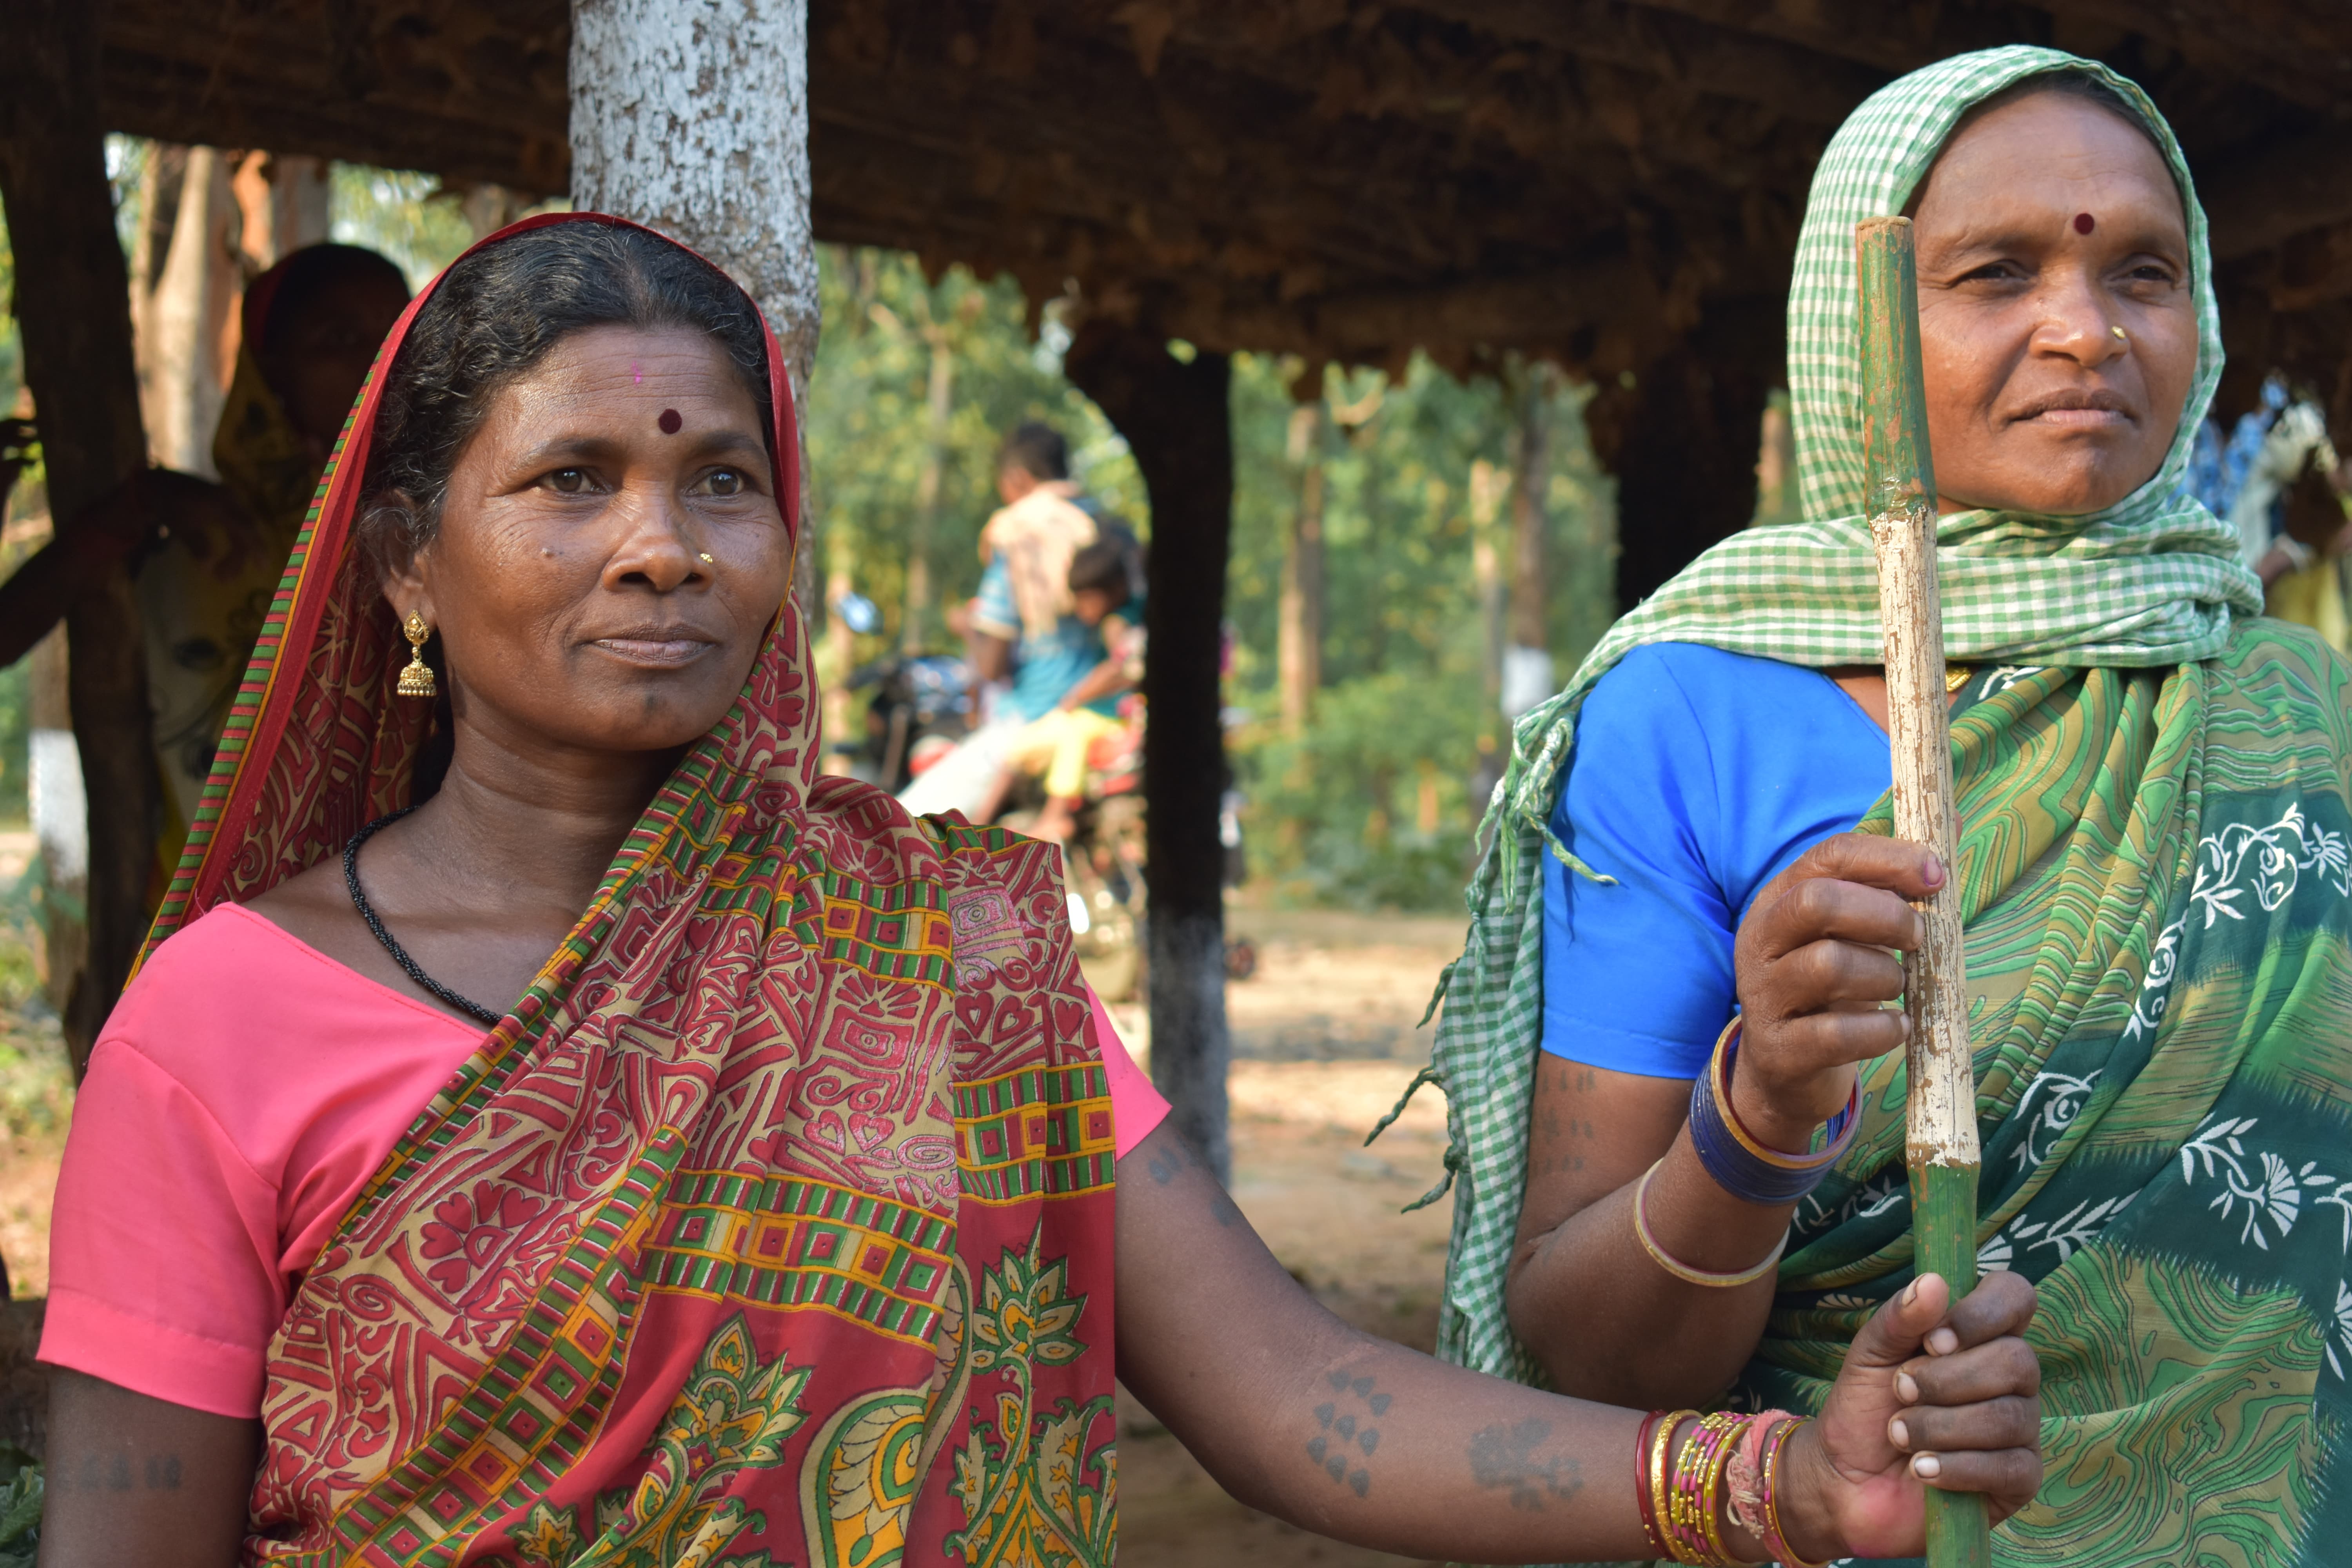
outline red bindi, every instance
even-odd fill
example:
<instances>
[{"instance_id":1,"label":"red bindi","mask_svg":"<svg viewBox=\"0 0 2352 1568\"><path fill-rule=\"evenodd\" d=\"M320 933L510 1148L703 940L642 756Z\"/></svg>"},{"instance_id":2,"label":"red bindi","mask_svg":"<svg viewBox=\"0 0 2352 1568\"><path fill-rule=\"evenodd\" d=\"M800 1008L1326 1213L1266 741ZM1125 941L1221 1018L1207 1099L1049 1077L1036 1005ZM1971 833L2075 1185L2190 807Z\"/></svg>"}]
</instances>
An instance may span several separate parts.
<instances>
[{"instance_id":1,"label":"red bindi","mask_svg":"<svg viewBox=\"0 0 2352 1568\"><path fill-rule=\"evenodd\" d=\"M2078 234L2086 236L2092 233L2095 226L2095 221L2092 215L2085 212L2077 214L2073 220L2073 226Z\"/></svg>"},{"instance_id":2,"label":"red bindi","mask_svg":"<svg viewBox=\"0 0 2352 1568\"><path fill-rule=\"evenodd\" d=\"M682 426L682 417L676 409L664 409L658 417L657 423L660 430L665 434L677 434Z\"/></svg>"}]
</instances>

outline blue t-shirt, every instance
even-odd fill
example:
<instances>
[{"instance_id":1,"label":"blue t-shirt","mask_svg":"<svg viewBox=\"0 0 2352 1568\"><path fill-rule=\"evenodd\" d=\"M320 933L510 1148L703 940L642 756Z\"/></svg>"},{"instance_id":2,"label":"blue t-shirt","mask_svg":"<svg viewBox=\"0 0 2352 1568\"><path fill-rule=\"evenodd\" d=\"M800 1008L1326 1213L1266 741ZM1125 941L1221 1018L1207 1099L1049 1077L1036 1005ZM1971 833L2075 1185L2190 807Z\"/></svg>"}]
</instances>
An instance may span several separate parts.
<instances>
[{"instance_id":1,"label":"blue t-shirt","mask_svg":"<svg viewBox=\"0 0 2352 1568\"><path fill-rule=\"evenodd\" d=\"M1759 891L1812 844L1851 828L1890 786L1889 739L1844 691L1822 672L1695 644L1657 644L1639 647L1598 682L1580 711L1573 768L1550 826L1573 854L1617 884L1599 885L1545 856L1543 1050L1573 1061L1618 1072L1675 1079L1696 1079L1737 1006L1732 947L1738 922Z\"/></svg>"},{"instance_id":2,"label":"blue t-shirt","mask_svg":"<svg viewBox=\"0 0 2352 1568\"><path fill-rule=\"evenodd\" d=\"M1072 615L1064 615L1052 631L1039 636L1024 632L1015 643L1013 684L1003 701L1003 710L1026 722L1052 711L1065 695L1108 656L1099 630ZM1012 589L1009 567L1001 555L986 565L976 594L978 619L1009 628L1022 624ZM1088 706L1115 712L1115 698L1107 709L1101 700Z\"/></svg>"}]
</instances>

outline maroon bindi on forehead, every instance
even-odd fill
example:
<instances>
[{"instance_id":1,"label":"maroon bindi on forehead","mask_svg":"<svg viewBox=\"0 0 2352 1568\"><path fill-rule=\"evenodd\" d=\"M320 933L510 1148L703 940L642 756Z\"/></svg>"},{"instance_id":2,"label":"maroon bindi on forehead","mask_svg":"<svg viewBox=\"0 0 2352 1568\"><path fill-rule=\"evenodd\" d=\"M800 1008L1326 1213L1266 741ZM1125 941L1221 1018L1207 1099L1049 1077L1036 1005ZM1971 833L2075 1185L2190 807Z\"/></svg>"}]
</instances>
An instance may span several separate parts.
<instances>
[{"instance_id":1,"label":"maroon bindi on forehead","mask_svg":"<svg viewBox=\"0 0 2352 1568\"><path fill-rule=\"evenodd\" d=\"M681 415L674 408L665 408L659 416L657 422L659 429L665 434L675 434L678 432L683 423Z\"/></svg>"},{"instance_id":2,"label":"maroon bindi on forehead","mask_svg":"<svg viewBox=\"0 0 2352 1568\"><path fill-rule=\"evenodd\" d=\"M2095 230L2095 221L2092 215L2085 212L2077 214L2073 220L2073 226L2078 234L2087 236Z\"/></svg>"}]
</instances>

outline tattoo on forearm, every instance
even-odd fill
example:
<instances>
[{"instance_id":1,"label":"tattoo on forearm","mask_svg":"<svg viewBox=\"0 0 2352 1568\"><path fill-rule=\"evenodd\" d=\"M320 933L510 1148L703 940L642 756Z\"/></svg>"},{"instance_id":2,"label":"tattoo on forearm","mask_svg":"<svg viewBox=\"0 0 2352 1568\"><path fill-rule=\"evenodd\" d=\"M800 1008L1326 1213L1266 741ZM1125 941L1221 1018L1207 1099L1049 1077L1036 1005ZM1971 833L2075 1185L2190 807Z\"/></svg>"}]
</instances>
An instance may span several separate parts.
<instances>
[{"instance_id":1,"label":"tattoo on forearm","mask_svg":"<svg viewBox=\"0 0 2352 1568\"><path fill-rule=\"evenodd\" d=\"M1543 1109L1536 1130L1539 1134L1531 1152L1531 1174L1564 1174L1582 1171L1587 1158L1580 1145L1598 1141L1598 1129L1591 1120L1563 1115L1556 1106ZM1596 1087L1592 1069L1561 1064L1556 1068L1548 1065L1542 1069L1554 1075L1550 1089L1589 1093Z\"/></svg>"},{"instance_id":2,"label":"tattoo on forearm","mask_svg":"<svg viewBox=\"0 0 2352 1568\"><path fill-rule=\"evenodd\" d=\"M48 1478L48 1485L58 1491L124 1492L138 1489L142 1471L145 1490L177 1490L182 1483L182 1460L178 1455L149 1455L136 1466L129 1454L87 1454L77 1463L55 1464Z\"/></svg>"},{"instance_id":3,"label":"tattoo on forearm","mask_svg":"<svg viewBox=\"0 0 2352 1568\"><path fill-rule=\"evenodd\" d=\"M1369 1375L1352 1376L1345 1371L1333 1371L1326 1380L1336 1397L1317 1406L1314 1414L1321 1430L1307 1443L1307 1451L1335 1482L1346 1485L1360 1498L1367 1496L1371 1483L1369 1469L1360 1461L1376 1454L1381 1435L1372 1422L1386 1414L1394 1396L1387 1392L1376 1392L1376 1380Z\"/></svg>"},{"instance_id":4,"label":"tattoo on forearm","mask_svg":"<svg viewBox=\"0 0 2352 1568\"><path fill-rule=\"evenodd\" d=\"M1507 1426L1497 1425L1482 1428L1472 1436L1466 1453L1473 1479L1482 1489L1508 1490L1511 1508L1542 1512L1546 1500L1563 1500L1573 1497L1582 1488L1580 1468L1574 1458L1557 1453L1538 1458L1536 1450L1550 1439L1552 1428L1549 1422L1532 1419Z\"/></svg>"}]
</instances>

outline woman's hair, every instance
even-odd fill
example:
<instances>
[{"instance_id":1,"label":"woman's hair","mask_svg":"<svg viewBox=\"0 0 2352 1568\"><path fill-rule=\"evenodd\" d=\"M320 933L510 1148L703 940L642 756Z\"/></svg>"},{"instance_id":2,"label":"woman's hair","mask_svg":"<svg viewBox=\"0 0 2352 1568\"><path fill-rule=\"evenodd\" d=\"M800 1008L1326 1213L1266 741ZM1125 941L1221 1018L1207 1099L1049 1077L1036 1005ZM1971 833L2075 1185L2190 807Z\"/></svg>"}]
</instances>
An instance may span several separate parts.
<instances>
[{"instance_id":1,"label":"woman's hair","mask_svg":"<svg viewBox=\"0 0 2352 1568\"><path fill-rule=\"evenodd\" d=\"M243 328L256 357L266 358L284 351L293 325L321 299L344 285L375 283L397 288L404 298L408 292L407 279L395 265L374 250L335 243L320 243L294 250L265 276L267 285L247 290Z\"/></svg>"},{"instance_id":2,"label":"woman's hair","mask_svg":"<svg viewBox=\"0 0 2352 1568\"><path fill-rule=\"evenodd\" d=\"M722 349L760 409L763 438L773 425L763 325L749 298L719 271L672 243L637 229L577 220L525 231L458 261L419 310L389 373L375 421L373 445L357 522L358 542L379 565L391 566L430 541L437 530L450 474L500 391L536 366L567 336L590 328L682 329L706 333Z\"/></svg>"},{"instance_id":3,"label":"woman's hair","mask_svg":"<svg viewBox=\"0 0 2352 1568\"><path fill-rule=\"evenodd\" d=\"M1131 590L1126 549L1119 540L1102 537L1074 552L1066 584L1073 593L1101 592L1121 601L1129 596Z\"/></svg>"}]
</instances>

